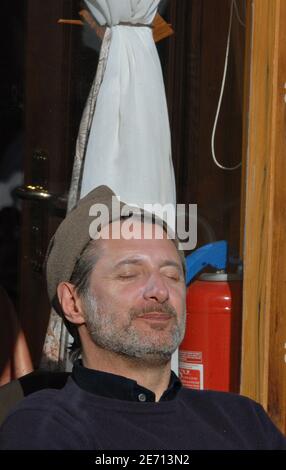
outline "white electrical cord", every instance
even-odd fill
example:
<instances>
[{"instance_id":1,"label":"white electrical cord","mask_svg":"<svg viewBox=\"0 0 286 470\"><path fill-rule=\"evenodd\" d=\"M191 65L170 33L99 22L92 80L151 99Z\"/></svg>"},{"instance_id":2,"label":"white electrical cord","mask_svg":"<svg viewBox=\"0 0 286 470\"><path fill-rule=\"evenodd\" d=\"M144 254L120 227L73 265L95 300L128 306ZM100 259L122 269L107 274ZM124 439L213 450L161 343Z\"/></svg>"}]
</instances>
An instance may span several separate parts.
<instances>
[{"instance_id":1,"label":"white electrical cord","mask_svg":"<svg viewBox=\"0 0 286 470\"><path fill-rule=\"evenodd\" d=\"M239 14L237 5L236 0L231 0L229 25L226 52L224 70L219 100L213 128L211 143L212 152L212 156L215 163L218 167L224 170L231 171L235 170L241 167L241 162L233 167L226 167L220 164L216 158L215 147L215 140L216 130L222 102L225 86L227 71L228 67L229 53L231 33L233 14L233 10L235 7L235 12L238 20L241 25L245 26L241 19Z\"/></svg>"}]
</instances>

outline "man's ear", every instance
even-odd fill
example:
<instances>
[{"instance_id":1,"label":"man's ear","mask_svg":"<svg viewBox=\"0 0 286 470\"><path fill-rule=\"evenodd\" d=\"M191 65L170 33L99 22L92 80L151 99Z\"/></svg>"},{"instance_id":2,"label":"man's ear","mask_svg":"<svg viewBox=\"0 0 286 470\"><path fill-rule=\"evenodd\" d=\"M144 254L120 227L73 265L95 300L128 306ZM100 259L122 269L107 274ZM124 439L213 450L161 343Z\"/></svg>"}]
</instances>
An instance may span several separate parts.
<instances>
[{"instance_id":1,"label":"man's ear","mask_svg":"<svg viewBox=\"0 0 286 470\"><path fill-rule=\"evenodd\" d=\"M61 282L57 288L57 293L60 304L66 319L73 324L80 325L85 323L84 314L81 301L77 293L74 285L68 282Z\"/></svg>"}]
</instances>

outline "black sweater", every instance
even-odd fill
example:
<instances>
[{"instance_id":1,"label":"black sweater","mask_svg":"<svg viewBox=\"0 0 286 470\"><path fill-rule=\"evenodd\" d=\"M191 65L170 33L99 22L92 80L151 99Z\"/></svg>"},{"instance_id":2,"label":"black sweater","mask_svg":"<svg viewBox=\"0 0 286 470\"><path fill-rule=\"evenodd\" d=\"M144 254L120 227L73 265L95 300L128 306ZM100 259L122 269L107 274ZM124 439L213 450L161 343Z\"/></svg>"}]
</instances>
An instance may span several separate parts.
<instances>
[{"instance_id":1,"label":"black sweater","mask_svg":"<svg viewBox=\"0 0 286 470\"><path fill-rule=\"evenodd\" d=\"M228 393L190 390L182 388L173 400L142 403L103 397L83 390L70 377L65 387L60 390L44 390L33 394L24 399L7 418L0 431L0 449L47 449L128 450L183 450L206 449L286 449L286 440L273 424L261 406L247 398Z\"/></svg>"}]
</instances>

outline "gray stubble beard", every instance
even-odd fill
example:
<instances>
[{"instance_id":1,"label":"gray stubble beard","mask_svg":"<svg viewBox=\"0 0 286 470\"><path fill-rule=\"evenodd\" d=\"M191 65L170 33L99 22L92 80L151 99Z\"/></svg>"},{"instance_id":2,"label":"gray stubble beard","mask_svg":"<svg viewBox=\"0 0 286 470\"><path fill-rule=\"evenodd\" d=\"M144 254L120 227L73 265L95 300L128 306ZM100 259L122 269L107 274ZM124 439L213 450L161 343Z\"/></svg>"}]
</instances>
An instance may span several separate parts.
<instances>
[{"instance_id":1,"label":"gray stubble beard","mask_svg":"<svg viewBox=\"0 0 286 470\"><path fill-rule=\"evenodd\" d=\"M161 307L162 311L166 311L173 314L174 322L169 333L170 340L164 344L156 344L155 339L150 340L150 337L140 333L134 325L133 320L142 312L134 309L129 312L130 322L119 330L116 326L116 321L117 317L116 313L105 315L99 306L94 295L89 292L84 297L83 301L85 310L86 324L90 335L94 343L102 348L130 359L150 366L165 364L171 360L171 356L175 352L182 340L185 332L186 313L184 310L179 323L176 311L171 307L167 305Z\"/></svg>"}]
</instances>

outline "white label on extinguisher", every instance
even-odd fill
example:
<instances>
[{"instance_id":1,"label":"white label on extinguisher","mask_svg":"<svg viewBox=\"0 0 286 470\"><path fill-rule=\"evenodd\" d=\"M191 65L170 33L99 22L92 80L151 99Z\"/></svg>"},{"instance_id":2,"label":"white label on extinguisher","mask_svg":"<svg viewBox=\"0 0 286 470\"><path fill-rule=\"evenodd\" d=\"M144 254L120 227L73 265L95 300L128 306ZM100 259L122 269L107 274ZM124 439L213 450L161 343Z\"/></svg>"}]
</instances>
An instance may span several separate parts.
<instances>
[{"instance_id":1,"label":"white label on extinguisher","mask_svg":"<svg viewBox=\"0 0 286 470\"><path fill-rule=\"evenodd\" d=\"M196 351L180 350L179 356L180 354L180 361L188 363L202 363L202 352L200 351Z\"/></svg>"},{"instance_id":2,"label":"white label on extinguisher","mask_svg":"<svg viewBox=\"0 0 286 470\"><path fill-rule=\"evenodd\" d=\"M203 364L194 364L190 363L180 362L179 375L182 382L184 386L188 388L201 390L204 388L203 371Z\"/></svg>"}]
</instances>

